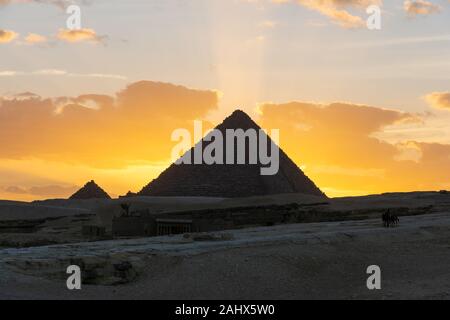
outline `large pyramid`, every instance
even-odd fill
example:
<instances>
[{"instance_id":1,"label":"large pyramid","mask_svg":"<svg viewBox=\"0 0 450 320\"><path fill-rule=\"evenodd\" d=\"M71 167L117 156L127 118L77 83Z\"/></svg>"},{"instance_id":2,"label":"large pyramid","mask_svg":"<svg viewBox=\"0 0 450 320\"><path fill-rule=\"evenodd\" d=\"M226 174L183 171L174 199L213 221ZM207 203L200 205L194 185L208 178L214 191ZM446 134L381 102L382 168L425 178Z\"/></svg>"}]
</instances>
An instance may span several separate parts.
<instances>
[{"instance_id":1,"label":"large pyramid","mask_svg":"<svg viewBox=\"0 0 450 320\"><path fill-rule=\"evenodd\" d=\"M83 187L70 197L69 199L75 199L79 200L86 199L111 199L111 197L100 187L92 180L84 185L84 187Z\"/></svg>"},{"instance_id":2,"label":"large pyramid","mask_svg":"<svg viewBox=\"0 0 450 320\"><path fill-rule=\"evenodd\" d=\"M301 193L326 197L322 191L308 178L286 154L280 148L279 153L279 171L274 175L261 175L260 168L265 166L259 164L229 164L225 165L217 164L210 165L202 164L173 164L158 177L142 189L138 194L144 196L166 196L225 197L243 197L289 193ZM215 129L221 130L224 137L226 129L241 129L246 130L251 129L260 130L259 126L243 111L237 110ZM202 140L202 150L211 142ZM248 158L248 142L245 149ZM193 155L195 146L189 151ZM270 137L267 144L271 142ZM224 149L224 159L226 154Z\"/></svg>"}]
</instances>

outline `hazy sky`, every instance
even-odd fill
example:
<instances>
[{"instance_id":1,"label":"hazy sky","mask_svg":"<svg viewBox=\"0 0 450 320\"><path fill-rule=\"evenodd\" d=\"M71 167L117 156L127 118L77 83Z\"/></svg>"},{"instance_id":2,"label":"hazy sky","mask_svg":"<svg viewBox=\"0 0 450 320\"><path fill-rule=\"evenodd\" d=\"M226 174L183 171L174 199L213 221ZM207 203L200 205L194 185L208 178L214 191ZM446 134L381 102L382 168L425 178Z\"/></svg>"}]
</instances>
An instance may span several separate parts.
<instances>
[{"instance_id":1,"label":"hazy sky","mask_svg":"<svg viewBox=\"0 0 450 320\"><path fill-rule=\"evenodd\" d=\"M187 126L194 118L208 119L216 123L238 106L263 124L271 125L280 117L291 115L275 123L281 128L281 142L294 159L329 195L340 195L402 190L450 188L450 177L436 171L450 168L450 0L391 1L357 0L80 0L82 30L77 33L66 30L66 8L70 1L59 0L0 0L0 142L6 151L0 152L0 198L31 199L65 195L92 178L113 194L137 191L159 173L169 162L172 124L157 132L163 144L156 146L149 142L156 132L134 129L150 125L156 127L165 122L152 115L165 116L163 110L169 109L176 122ZM345 129L359 138L348 137L362 144L349 149L349 159L338 157L336 149L314 150L319 136L335 144L348 143L341 133ZM382 7L381 30L372 31L365 28L366 9L371 3ZM328 120L327 109L333 116L330 126L312 136L291 128L319 127ZM368 158L354 164L350 157L372 152L390 161L372 163ZM392 179L374 180L374 176L406 170ZM310 112L308 120L302 116L308 103L321 113ZM370 110L360 105L377 109L359 118L352 111ZM335 113L333 102L345 105ZM351 121L365 122L367 126L358 131L360 126ZM153 152L137 152L144 145ZM118 115L103 108L121 109ZM97 94L84 100L76 98L88 94ZM123 139L116 134L117 128L122 128ZM385 118L385 108L395 112ZM421 170L429 173L412 179ZM115 98L120 92L126 101ZM274 108L278 115L267 116ZM412 177L400 184L401 177ZM40 96L19 95L26 92ZM374 141L383 148L377 151ZM143 80L152 81L131 86ZM111 146L100 149L97 144ZM104 130L93 140L99 130Z\"/></svg>"}]
</instances>

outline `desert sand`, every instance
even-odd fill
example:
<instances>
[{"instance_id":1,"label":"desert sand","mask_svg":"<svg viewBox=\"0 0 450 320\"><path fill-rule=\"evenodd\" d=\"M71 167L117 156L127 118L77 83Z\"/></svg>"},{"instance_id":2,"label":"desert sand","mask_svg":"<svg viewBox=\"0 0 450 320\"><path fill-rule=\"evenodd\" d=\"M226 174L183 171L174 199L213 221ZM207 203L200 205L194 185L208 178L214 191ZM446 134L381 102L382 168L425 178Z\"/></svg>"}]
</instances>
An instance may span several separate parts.
<instances>
[{"instance_id":1,"label":"desert sand","mask_svg":"<svg viewBox=\"0 0 450 320\"><path fill-rule=\"evenodd\" d=\"M379 219L278 225L270 227L262 227L218 232L214 241L198 241L193 237L176 236L63 244L23 248L5 248L0 250L0 299L249 299L450 299L450 195L435 193L415 193L411 194L393 194L360 198L344 198L331 200L333 206L364 208L375 206L403 206L414 198L418 207L434 203L434 211L429 214L401 217L400 227L392 228L383 228ZM71 263L83 264L88 273L84 274L90 284L83 284L81 291L69 291L66 287L65 268ZM382 289L373 291L366 289L366 270L369 265L379 265L382 273ZM117 278L114 268L119 266L126 269L123 279Z\"/></svg>"}]
</instances>

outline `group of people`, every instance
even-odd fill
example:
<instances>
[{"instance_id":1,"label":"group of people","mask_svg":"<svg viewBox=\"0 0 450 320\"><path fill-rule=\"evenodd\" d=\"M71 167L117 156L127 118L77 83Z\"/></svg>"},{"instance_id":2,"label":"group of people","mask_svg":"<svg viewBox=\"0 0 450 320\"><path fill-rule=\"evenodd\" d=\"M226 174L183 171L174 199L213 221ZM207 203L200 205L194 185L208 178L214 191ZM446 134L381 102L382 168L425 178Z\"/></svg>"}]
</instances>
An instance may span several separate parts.
<instances>
[{"instance_id":1,"label":"group of people","mask_svg":"<svg viewBox=\"0 0 450 320\"><path fill-rule=\"evenodd\" d=\"M396 226L399 222L399 220L398 216L390 212L390 209L388 209L382 216L383 223L384 227L388 227L387 228Z\"/></svg>"}]
</instances>

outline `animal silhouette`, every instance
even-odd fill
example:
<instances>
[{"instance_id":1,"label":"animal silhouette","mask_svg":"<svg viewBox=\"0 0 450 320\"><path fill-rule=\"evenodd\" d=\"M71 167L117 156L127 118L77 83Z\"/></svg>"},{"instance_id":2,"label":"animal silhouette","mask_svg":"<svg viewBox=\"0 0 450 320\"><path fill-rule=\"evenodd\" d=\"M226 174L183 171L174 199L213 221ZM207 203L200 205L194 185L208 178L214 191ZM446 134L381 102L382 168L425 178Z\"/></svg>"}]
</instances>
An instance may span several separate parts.
<instances>
[{"instance_id":1,"label":"animal silhouette","mask_svg":"<svg viewBox=\"0 0 450 320\"><path fill-rule=\"evenodd\" d=\"M391 212L389 208L382 216L383 226L388 228L397 226L399 224L400 220L398 216L392 213Z\"/></svg>"}]
</instances>

